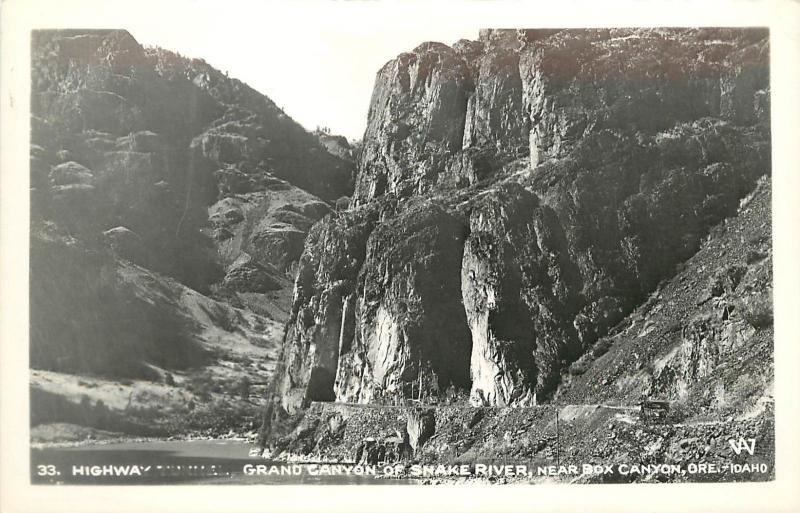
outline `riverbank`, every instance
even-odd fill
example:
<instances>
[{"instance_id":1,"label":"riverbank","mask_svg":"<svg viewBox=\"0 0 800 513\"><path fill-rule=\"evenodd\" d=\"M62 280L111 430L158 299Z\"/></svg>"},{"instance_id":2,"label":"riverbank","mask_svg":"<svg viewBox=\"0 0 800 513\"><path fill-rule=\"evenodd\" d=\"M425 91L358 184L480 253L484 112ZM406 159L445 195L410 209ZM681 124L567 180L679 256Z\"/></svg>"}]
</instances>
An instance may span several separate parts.
<instances>
[{"instance_id":1,"label":"riverbank","mask_svg":"<svg viewBox=\"0 0 800 513\"><path fill-rule=\"evenodd\" d=\"M69 423L49 423L35 426L31 428L30 437L30 445L32 449L63 448L130 443L170 442L177 441L201 441L220 440L252 444L254 448L257 441L257 431L236 432L231 430L226 433L213 433L200 431L164 436L138 436L112 431L102 430Z\"/></svg>"}]
</instances>

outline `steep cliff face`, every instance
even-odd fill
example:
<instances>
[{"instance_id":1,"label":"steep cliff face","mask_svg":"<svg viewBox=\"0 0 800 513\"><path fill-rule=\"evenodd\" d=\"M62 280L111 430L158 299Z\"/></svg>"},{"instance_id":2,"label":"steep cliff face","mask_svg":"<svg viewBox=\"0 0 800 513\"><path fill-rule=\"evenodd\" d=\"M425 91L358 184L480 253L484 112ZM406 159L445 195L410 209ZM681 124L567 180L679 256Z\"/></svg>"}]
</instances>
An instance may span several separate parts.
<instances>
[{"instance_id":1,"label":"steep cliff face","mask_svg":"<svg viewBox=\"0 0 800 513\"><path fill-rule=\"evenodd\" d=\"M345 400L366 402L384 396L413 395L412 386L417 386L416 391L453 385L464 387L469 383L468 374L469 336L460 295L458 275L466 226L462 218L432 204L424 204L418 207L413 207L377 227L367 240L366 257L359 276L355 305L355 327L352 340L343 339L339 357L341 367L336 386L337 397Z\"/></svg>"},{"instance_id":2,"label":"steep cliff face","mask_svg":"<svg viewBox=\"0 0 800 513\"><path fill-rule=\"evenodd\" d=\"M290 411L313 400L330 400L334 398L333 387L336 376L341 340L353 336L355 324L353 302L357 277L366 256L366 241L379 216L378 208L360 208L345 216L333 215L315 225L308 237L295 284L291 316L284 341L283 364L285 368L280 385L283 406Z\"/></svg>"},{"instance_id":3,"label":"steep cliff face","mask_svg":"<svg viewBox=\"0 0 800 513\"><path fill-rule=\"evenodd\" d=\"M379 71L369 111L360 167L355 188L355 203L360 204L389 192L406 197L427 191L435 184L449 157L460 149L462 144L468 90L472 87L469 70L466 64L453 49L440 43L425 43L389 62Z\"/></svg>"},{"instance_id":4,"label":"steep cliff face","mask_svg":"<svg viewBox=\"0 0 800 513\"><path fill-rule=\"evenodd\" d=\"M266 97L199 60L184 58L159 48L144 48L126 31L34 31L32 38L31 227L31 365L59 377L50 381L75 381L87 375L161 382L167 375L183 389L200 371L219 374L205 379L208 387L223 377L265 382L271 377L275 362L268 359L279 345L291 300L292 283L308 229L331 210L330 202L351 193L353 162L348 151L329 151L320 136L306 131ZM48 384L36 378L36 387Z\"/></svg>"},{"instance_id":5,"label":"steep cliff face","mask_svg":"<svg viewBox=\"0 0 800 513\"><path fill-rule=\"evenodd\" d=\"M451 385L469 390L472 404L529 404L550 396L567 368L647 297L660 281L673 275L677 265L694 255L710 229L736 212L739 200L753 190L759 177L770 172L768 55L767 33L759 30L482 30L480 41L460 41L452 47L428 42L386 64L377 75L351 209L321 223L329 231L381 209L375 223L357 235L366 255L353 259L334 245L307 243L299 276L311 276L304 263L326 259L334 268L350 262L346 294L336 299L333 315L306 316L304 331L326 328L341 335L326 339L326 397L370 403L385 397L431 395ZM286 381L295 395L283 397L290 410L308 402L308 380L292 370L303 357L304 338L298 335L299 312L328 302L324 286L307 287L299 277L285 344ZM465 356L469 355L469 380L463 381Z\"/></svg>"},{"instance_id":6,"label":"steep cliff face","mask_svg":"<svg viewBox=\"0 0 800 513\"><path fill-rule=\"evenodd\" d=\"M768 102L768 73L763 32L723 30L682 31L617 29L569 31L483 30L480 42L460 41L452 48L428 42L386 64L377 75L354 197L357 205L387 192L406 197L432 190L443 183L459 185L475 183L517 157L530 155L531 165L568 155L574 144L595 131L627 128L650 132L667 129L677 122L693 120L707 116L720 117L742 124L753 124Z\"/></svg>"}]
</instances>

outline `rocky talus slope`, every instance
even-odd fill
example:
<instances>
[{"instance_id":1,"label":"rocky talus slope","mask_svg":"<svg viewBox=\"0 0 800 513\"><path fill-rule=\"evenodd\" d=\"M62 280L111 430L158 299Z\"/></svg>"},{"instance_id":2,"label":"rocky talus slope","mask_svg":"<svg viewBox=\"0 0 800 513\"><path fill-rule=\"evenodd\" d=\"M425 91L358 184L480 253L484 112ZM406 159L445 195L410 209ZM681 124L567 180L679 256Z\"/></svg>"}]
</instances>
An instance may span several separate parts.
<instances>
[{"instance_id":1,"label":"rocky talus slope","mask_svg":"<svg viewBox=\"0 0 800 513\"><path fill-rule=\"evenodd\" d=\"M136 429L148 431L155 425L180 433L189 424L220 427L228 418L253 417L265 384L272 375L291 301L292 282L308 229L331 211L336 198L351 195L353 162L348 142L307 132L268 98L198 59L188 59L159 48L142 47L127 31L58 31L34 31L32 42L31 223L31 356L34 423L60 421L88 424L105 429Z\"/></svg>"},{"instance_id":2,"label":"rocky talus slope","mask_svg":"<svg viewBox=\"0 0 800 513\"><path fill-rule=\"evenodd\" d=\"M705 264L703 271L691 264L701 247L716 236L770 170L768 33L757 29L614 29L610 30L485 30L476 41L462 40L451 46L427 42L387 63L377 74L349 209L324 218L311 229L300 260L282 358L279 396L282 407L293 413L320 399L374 404L465 393L474 406L532 405L554 399L585 402L588 398L629 403L644 396L697 397L701 377L728 387L735 357L762 367L770 363L769 333L737 319L752 301L766 301L769 260ZM719 282L702 305L693 304L695 290L683 285L664 305L657 300L681 273L707 278L719 270ZM769 224L768 202L753 222L760 230ZM740 307L731 297L748 286L761 298L742 297ZM761 391L769 373L753 373L752 389ZM670 356L661 352L679 341L683 340ZM673 311L672 326L658 320ZM726 337L710 345L709 337Z\"/></svg>"}]
</instances>

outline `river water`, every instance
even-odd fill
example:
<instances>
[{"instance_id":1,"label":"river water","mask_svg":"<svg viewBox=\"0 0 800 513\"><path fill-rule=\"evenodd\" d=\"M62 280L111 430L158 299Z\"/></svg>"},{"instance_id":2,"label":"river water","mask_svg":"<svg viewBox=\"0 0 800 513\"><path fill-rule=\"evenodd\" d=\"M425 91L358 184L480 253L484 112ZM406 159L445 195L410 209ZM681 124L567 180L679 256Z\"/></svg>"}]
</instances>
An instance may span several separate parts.
<instances>
[{"instance_id":1,"label":"river water","mask_svg":"<svg viewBox=\"0 0 800 513\"><path fill-rule=\"evenodd\" d=\"M240 441L216 440L197 440L193 441L152 441L99 444L74 447L31 448L31 482L35 484L103 484L126 485L185 484L233 484L242 485L255 484L278 485L301 484L411 484L407 479L390 480L361 475L311 475L312 463L294 465L269 461L259 457L252 457L248 454L253 445ZM256 465L262 465L264 470L268 470L274 465L299 472L299 475L249 475L244 471Z\"/></svg>"}]
</instances>

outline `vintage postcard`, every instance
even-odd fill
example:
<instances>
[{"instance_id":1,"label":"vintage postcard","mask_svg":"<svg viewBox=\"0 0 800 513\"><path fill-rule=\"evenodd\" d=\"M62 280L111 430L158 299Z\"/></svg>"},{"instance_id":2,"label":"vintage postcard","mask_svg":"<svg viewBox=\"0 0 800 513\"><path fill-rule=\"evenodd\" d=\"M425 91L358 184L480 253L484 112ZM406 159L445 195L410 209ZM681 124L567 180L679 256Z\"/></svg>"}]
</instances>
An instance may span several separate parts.
<instances>
[{"instance_id":1,"label":"vintage postcard","mask_svg":"<svg viewBox=\"0 0 800 513\"><path fill-rule=\"evenodd\" d=\"M731 13L698 12L696 17L570 19L509 2L402 4L371 2L184 3L158 10L123 3L112 13L35 1L50 14L11 1L2 7L18 24L3 31L3 497L11 511L95 510L97 497L141 497L120 508L143 508L141 486L164 498L147 510L241 510L224 496L274 498L273 509L398 510L525 510L575 506L564 495L598 494L597 510L689 510L716 497L721 511L793 511L799 498L790 485L796 476L796 363L796 323L796 228L797 156L797 63L798 27L777 14L799 13L796 3L728 3ZM73 502L25 502L24 497L63 497ZM469 16L457 22L447 15L460 9Z\"/></svg>"}]
</instances>

